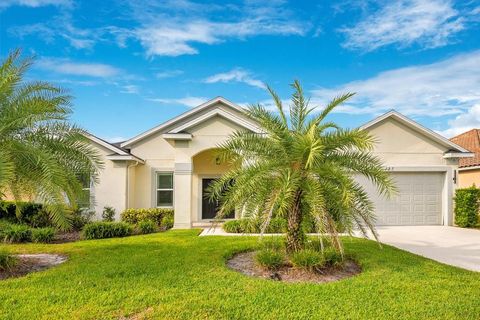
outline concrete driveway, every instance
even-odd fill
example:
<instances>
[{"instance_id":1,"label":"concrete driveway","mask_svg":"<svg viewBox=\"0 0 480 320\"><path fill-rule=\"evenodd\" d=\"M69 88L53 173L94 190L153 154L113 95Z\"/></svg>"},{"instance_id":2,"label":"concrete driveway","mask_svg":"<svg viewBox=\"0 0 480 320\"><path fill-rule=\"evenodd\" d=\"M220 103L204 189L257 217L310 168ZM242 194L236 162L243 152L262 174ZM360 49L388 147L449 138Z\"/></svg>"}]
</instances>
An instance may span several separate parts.
<instances>
[{"instance_id":1,"label":"concrete driveway","mask_svg":"<svg viewBox=\"0 0 480 320\"><path fill-rule=\"evenodd\" d=\"M480 272L480 230L456 228L458 227L436 226L394 226L390 227L378 227L381 242L437 261L470 270Z\"/></svg>"}]
</instances>

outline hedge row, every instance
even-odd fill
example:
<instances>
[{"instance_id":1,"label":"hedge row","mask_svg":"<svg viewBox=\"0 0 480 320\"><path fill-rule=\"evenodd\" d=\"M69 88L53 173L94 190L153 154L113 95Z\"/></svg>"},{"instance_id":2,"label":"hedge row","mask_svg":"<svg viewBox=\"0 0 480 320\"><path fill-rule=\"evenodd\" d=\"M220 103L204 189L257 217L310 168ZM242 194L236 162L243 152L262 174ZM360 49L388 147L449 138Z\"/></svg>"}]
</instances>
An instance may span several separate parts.
<instances>
[{"instance_id":1,"label":"hedge row","mask_svg":"<svg viewBox=\"0 0 480 320\"><path fill-rule=\"evenodd\" d=\"M134 230L133 226L127 223L121 222L93 222L85 225L82 232L83 238L89 240L94 239L98 239L119 237L123 237L127 236L132 235Z\"/></svg>"},{"instance_id":2,"label":"hedge row","mask_svg":"<svg viewBox=\"0 0 480 320\"><path fill-rule=\"evenodd\" d=\"M53 241L55 236L55 229L50 227L40 228L32 228L26 225L20 224L11 224L3 222L0 226L0 241L8 243L34 242L39 243L49 243Z\"/></svg>"},{"instance_id":3,"label":"hedge row","mask_svg":"<svg viewBox=\"0 0 480 320\"><path fill-rule=\"evenodd\" d=\"M6 220L12 223L26 224L33 227L48 227L53 226L48 214L41 204L30 202L22 202L4 201L0 201L0 219Z\"/></svg>"},{"instance_id":4,"label":"hedge row","mask_svg":"<svg viewBox=\"0 0 480 320\"><path fill-rule=\"evenodd\" d=\"M455 193L455 224L461 227L476 227L479 223L480 196L480 189L474 186L470 187L461 189L457 189Z\"/></svg>"},{"instance_id":5,"label":"hedge row","mask_svg":"<svg viewBox=\"0 0 480 320\"><path fill-rule=\"evenodd\" d=\"M260 233L262 225L262 220L259 219L247 218L240 219L228 221L223 224L223 228L226 232L233 233ZM281 217L275 217L270 220L270 222L265 231L265 233L285 233L287 230L287 222L285 218ZM310 219L305 219L303 223L302 222L302 227L305 233L312 233L316 232L315 227L313 223Z\"/></svg>"},{"instance_id":6,"label":"hedge row","mask_svg":"<svg viewBox=\"0 0 480 320\"><path fill-rule=\"evenodd\" d=\"M137 225L144 221L151 221L155 223L158 228L165 229L169 229L173 227L173 221L174 213L173 209L157 208L147 208L135 209L131 208L133 209L128 209L121 213L121 219L122 221L133 225Z\"/></svg>"}]
</instances>

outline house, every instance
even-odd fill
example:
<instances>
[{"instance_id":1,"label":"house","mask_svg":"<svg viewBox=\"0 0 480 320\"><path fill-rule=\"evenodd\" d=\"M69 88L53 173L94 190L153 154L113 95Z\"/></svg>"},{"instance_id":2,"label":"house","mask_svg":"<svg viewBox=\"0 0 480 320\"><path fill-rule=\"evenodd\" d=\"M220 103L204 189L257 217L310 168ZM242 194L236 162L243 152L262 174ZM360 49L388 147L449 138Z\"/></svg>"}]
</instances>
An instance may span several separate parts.
<instances>
[{"instance_id":1,"label":"house","mask_svg":"<svg viewBox=\"0 0 480 320\"><path fill-rule=\"evenodd\" d=\"M99 213L104 206L113 206L118 213L127 208L160 207L175 209L175 228L188 228L200 226L215 218L215 206L202 196L210 182L229 169L228 165L220 163L215 157L215 148L237 130L248 130L259 133L263 132L256 123L247 117L241 107L221 97L217 97L166 122L124 142L114 145L93 136L89 137L105 159L105 167L99 178L99 183L89 190L95 199L94 208ZM375 202L379 225L452 225L452 198L456 183L458 160L472 155L469 151L398 113L392 110L361 127L369 131L378 141L373 152L383 160L397 182L399 192L397 196L389 200L379 197L367 180L363 182Z\"/></svg>"},{"instance_id":2,"label":"house","mask_svg":"<svg viewBox=\"0 0 480 320\"><path fill-rule=\"evenodd\" d=\"M459 159L458 180L458 187L462 188L469 187L473 185L480 186L480 129L473 129L452 138L450 140L456 144L474 153L473 157Z\"/></svg>"}]
</instances>

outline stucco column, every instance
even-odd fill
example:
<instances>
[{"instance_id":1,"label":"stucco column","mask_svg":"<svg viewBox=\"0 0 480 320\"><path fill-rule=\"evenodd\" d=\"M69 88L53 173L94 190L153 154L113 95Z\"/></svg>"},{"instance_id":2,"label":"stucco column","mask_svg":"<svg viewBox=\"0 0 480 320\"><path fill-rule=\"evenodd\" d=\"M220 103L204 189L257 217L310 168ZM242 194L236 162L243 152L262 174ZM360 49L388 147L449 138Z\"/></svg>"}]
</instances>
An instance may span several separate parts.
<instances>
[{"instance_id":1,"label":"stucco column","mask_svg":"<svg viewBox=\"0 0 480 320\"><path fill-rule=\"evenodd\" d=\"M192 163L190 162L188 163L175 163L174 180L174 228L181 229L191 229L191 205L192 183Z\"/></svg>"}]
</instances>

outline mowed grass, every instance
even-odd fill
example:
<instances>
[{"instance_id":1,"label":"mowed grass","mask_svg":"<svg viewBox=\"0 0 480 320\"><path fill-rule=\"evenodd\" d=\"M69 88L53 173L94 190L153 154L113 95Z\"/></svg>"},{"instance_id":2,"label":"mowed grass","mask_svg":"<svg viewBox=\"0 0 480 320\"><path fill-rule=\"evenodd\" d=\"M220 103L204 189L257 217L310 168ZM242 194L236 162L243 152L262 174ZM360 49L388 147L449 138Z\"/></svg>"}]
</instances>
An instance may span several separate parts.
<instances>
[{"instance_id":1,"label":"mowed grass","mask_svg":"<svg viewBox=\"0 0 480 320\"><path fill-rule=\"evenodd\" d=\"M380 249L375 242L350 238L344 240L347 252L355 254L364 272L353 278L326 284L290 284L251 278L225 268L225 259L232 253L253 248L258 244L255 237L197 237L199 230L175 230L162 233L117 239L98 240L56 245L0 245L11 252L55 252L69 255L69 262L46 271L31 274L25 277L0 281L0 319L116 319L135 316L139 319L224 319L478 319L480 314L480 274L448 266L387 246Z\"/></svg>"}]
</instances>

